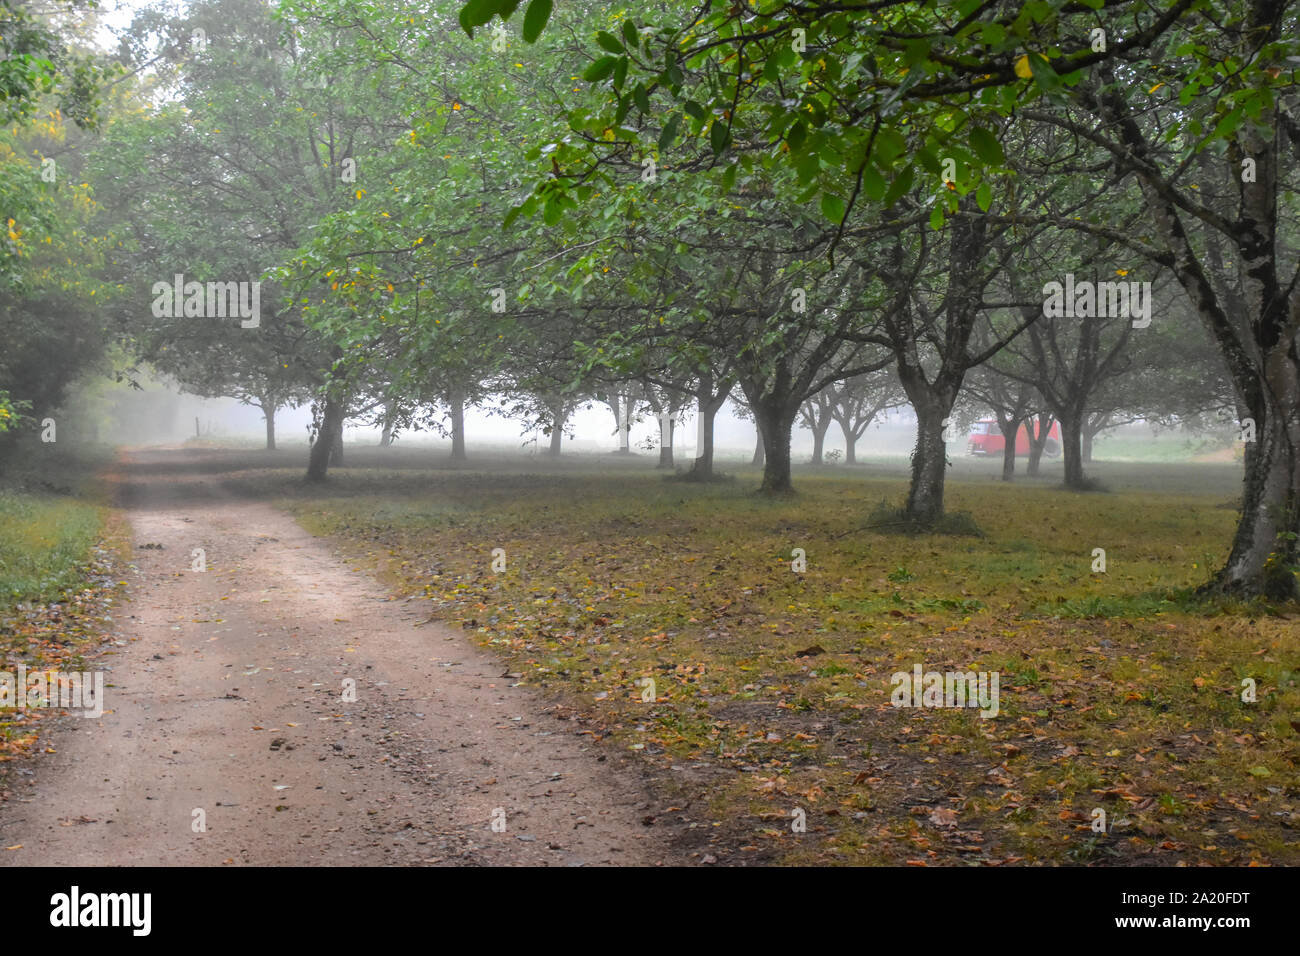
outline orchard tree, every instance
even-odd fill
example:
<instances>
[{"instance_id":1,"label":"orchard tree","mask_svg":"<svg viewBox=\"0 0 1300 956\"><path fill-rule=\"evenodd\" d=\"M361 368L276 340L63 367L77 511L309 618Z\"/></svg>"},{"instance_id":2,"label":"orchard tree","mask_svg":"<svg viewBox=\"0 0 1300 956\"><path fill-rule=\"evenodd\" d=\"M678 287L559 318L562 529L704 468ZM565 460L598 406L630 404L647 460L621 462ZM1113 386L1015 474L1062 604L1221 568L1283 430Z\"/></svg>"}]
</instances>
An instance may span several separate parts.
<instances>
[{"instance_id":1,"label":"orchard tree","mask_svg":"<svg viewBox=\"0 0 1300 956\"><path fill-rule=\"evenodd\" d=\"M1246 420L1253 424L1255 440L1247 445L1241 517L1228 558L1209 586L1218 592L1286 598L1300 597L1300 349L1300 284L1295 283L1296 237L1294 200L1300 145L1300 119L1290 93L1292 58L1300 54L1300 22L1295 5L1279 0L1237 0L1198 6L1178 32L1149 55L1129 50L1115 62L1100 65L1071 89L1068 108L1023 111L1022 118L1067 131L1121 170L1134 201L1145 204L1144 230L1134 234L1087 222L1078 226L1122 244L1154 265L1171 270L1220 350Z\"/></svg>"}]
</instances>

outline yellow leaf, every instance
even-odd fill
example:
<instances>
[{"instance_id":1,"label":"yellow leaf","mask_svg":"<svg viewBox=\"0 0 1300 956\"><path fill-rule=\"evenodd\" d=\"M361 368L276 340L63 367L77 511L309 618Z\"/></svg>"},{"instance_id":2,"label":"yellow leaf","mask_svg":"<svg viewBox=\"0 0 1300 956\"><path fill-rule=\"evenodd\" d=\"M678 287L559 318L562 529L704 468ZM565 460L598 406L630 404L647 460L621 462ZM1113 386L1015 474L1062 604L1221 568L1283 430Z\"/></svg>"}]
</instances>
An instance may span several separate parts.
<instances>
[{"instance_id":1,"label":"yellow leaf","mask_svg":"<svg viewBox=\"0 0 1300 956\"><path fill-rule=\"evenodd\" d=\"M1029 58L1027 54L1021 56L1016 62L1014 66L1014 71L1017 76L1023 78L1032 78L1032 71L1029 62Z\"/></svg>"}]
</instances>

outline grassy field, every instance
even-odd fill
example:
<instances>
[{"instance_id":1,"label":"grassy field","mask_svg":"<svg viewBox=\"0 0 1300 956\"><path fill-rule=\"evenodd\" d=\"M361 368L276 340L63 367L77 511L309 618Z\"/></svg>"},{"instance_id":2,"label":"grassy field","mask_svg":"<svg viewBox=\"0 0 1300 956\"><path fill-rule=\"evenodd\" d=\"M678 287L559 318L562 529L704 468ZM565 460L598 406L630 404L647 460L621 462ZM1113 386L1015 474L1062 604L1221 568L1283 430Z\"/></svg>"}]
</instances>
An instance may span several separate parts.
<instances>
[{"instance_id":1,"label":"grassy field","mask_svg":"<svg viewBox=\"0 0 1300 956\"><path fill-rule=\"evenodd\" d=\"M0 488L0 603L11 609L14 603L28 601L42 602L53 600L81 580L81 571L104 526L102 509L83 500L42 493L17 492Z\"/></svg>"},{"instance_id":2,"label":"grassy field","mask_svg":"<svg viewBox=\"0 0 1300 956\"><path fill-rule=\"evenodd\" d=\"M97 473L109 462L106 452L76 454L53 448L24 448L22 465L9 468L0 480L0 670L13 671L19 663L57 669L82 669L84 649L98 637L118 589L113 570L122 563L126 534L107 502ZM0 711L0 763L28 750L36 740L35 726L48 712L40 710Z\"/></svg>"},{"instance_id":3,"label":"grassy field","mask_svg":"<svg viewBox=\"0 0 1300 956\"><path fill-rule=\"evenodd\" d=\"M643 459L574 458L555 467L519 459L430 471L428 455L363 452L322 490L301 485L296 470L231 473L233 486L277 498L315 533L333 536L359 566L378 569L395 590L425 598L431 616L456 624L502 656L521 682L545 686L591 735L638 754L650 782L692 827L695 852L729 862L971 864L1299 864L1296 755L1300 734L1300 609L1196 603L1187 595L1224 558L1235 520L1236 469L1230 465L1095 465L1110 493L1070 494L1051 486L1052 476L1008 485L995 480L997 463L956 461L947 507L971 513L983 537L904 537L865 530L867 514L883 500L899 501L906 487L897 462L800 471L794 500L755 497L756 472L707 488L666 480ZM922 670L997 672L1001 710L989 720L968 709L891 706L891 676ZM1106 573L1091 571L1096 548L1105 549ZM797 547L806 554L806 571L791 569ZM491 569L496 548L504 550L505 572ZM1243 680L1257 687L1254 701L1243 700ZM794 832L795 810L806 819L806 832Z\"/></svg>"}]
</instances>

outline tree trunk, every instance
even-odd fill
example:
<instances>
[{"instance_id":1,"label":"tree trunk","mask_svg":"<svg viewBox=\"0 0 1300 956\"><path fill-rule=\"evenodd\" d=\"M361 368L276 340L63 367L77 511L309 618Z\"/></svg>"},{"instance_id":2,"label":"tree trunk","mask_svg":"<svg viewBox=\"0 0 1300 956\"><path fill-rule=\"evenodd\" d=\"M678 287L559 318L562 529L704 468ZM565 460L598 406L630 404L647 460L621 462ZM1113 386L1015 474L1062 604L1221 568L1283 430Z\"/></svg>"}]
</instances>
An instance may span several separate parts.
<instances>
[{"instance_id":1,"label":"tree trunk","mask_svg":"<svg viewBox=\"0 0 1300 956\"><path fill-rule=\"evenodd\" d=\"M277 406L269 402L261 406L264 413L266 424L266 450L276 450L275 418Z\"/></svg>"},{"instance_id":2,"label":"tree trunk","mask_svg":"<svg viewBox=\"0 0 1300 956\"><path fill-rule=\"evenodd\" d=\"M1031 417L1027 423L1029 434L1029 458L1026 471L1028 476L1037 476L1040 472L1040 464L1051 429L1053 418L1048 413L1040 413L1035 417Z\"/></svg>"},{"instance_id":3,"label":"tree trunk","mask_svg":"<svg viewBox=\"0 0 1300 956\"><path fill-rule=\"evenodd\" d=\"M397 410L395 403L391 401L385 404L385 409L379 446L382 447L390 447L392 443L395 429L395 422Z\"/></svg>"},{"instance_id":4,"label":"tree trunk","mask_svg":"<svg viewBox=\"0 0 1300 956\"><path fill-rule=\"evenodd\" d=\"M709 480L713 478L715 417L717 412L725 402L727 393L716 397L712 397L712 379L708 383L709 398L697 398L700 446L697 450L697 456L693 463L689 474L696 480Z\"/></svg>"},{"instance_id":5,"label":"tree trunk","mask_svg":"<svg viewBox=\"0 0 1300 956\"><path fill-rule=\"evenodd\" d=\"M342 405L331 398L327 398L324 404L321 420L309 454L309 465L306 477L307 481L320 482L325 480L332 455L332 450L336 437L340 434L343 415Z\"/></svg>"},{"instance_id":6,"label":"tree trunk","mask_svg":"<svg viewBox=\"0 0 1300 956\"><path fill-rule=\"evenodd\" d=\"M466 461L464 425L464 415L465 405L463 393L459 391L452 391L448 399L451 424L451 436L452 440L451 461Z\"/></svg>"},{"instance_id":7,"label":"tree trunk","mask_svg":"<svg viewBox=\"0 0 1300 956\"><path fill-rule=\"evenodd\" d=\"M393 401L383 402L383 427L380 433L380 449L385 449L393 444L393 434L396 430L396 418L398 418L398 405Z\"/></svg>"},{"instance_id":8,"label":"tree trunk","mask_svg":"<svg viewBox=\"0 0 1300 956\"><path fill-rule=\"evenodd\" d=\"M334 428L332 444L330 450L330 465L335 466L341 466L344 462L343 433L343 412L341 404Z\"/></svg>"},{"instance_id":9,"label":"tree trunk","mask_svg":"<svg viewBox=\"0 0 1300 956\"><path fill-rule=\"evenodd\" d=\"M1016 420L1008 424L999 422L999 428L1004 440L1003 462L1001 479L1008 482L1013 480L1015 471L1016 449L1020 421Z\"/></svg>"},{"instance_id":10,"label":"tree trunk","mask_svg":"<svg viewBox=\"0 0 1300 956\"><path fill-rule=\"evenodd\" d=\"M845 463L849 465L856 464L855 448L856 444L856 437L848 425L843 422L840 422L841 429L845 443Z\"/></svg>"},{"instance_id":11,"label":"tree trunk","mask_svg":"<svg viewBox=\"0 0 1300 956\"><path fill-rule=\"evenodd\" d=\"M552 419L549 449L548 453L550 457L558 458L561 453L563 434L563 426L566 418L563 406L551 406Z\"/></svg>"},{"instance_id":12,"label":"tree trunk","mask_svg":"<svg viewBox=\"0 0 1300 956\"><path fill-rule=\"evenodd\" d=\"M1081 437L1081 455L1083 464L1091 464L1093 460L1093 444L1095 432L1085 429Z\"/></svg>"},{"instance_id":13,"label":"tree trunk","mask_svg":"<svg viewBox=\"0 0 1300 956\"><path fill-rule=\"evenodd\" d=\"M1246 446L1242 511L1227 561L1207 588L1224 593L1258 595L1280 601L1300 599L1300 587L1292 570L1300 561L1300 456L1297 443L1288 437L1287 414L1300 420L1300 389L1293 375L1278 375L1273 367L1270 384L1289 405L1288 413L1265 396L1261 406L1251 410L1256 423L1256 441ZM1290 431L1300 431L1300 421L1293 420ZM1276 356L1271 356L1266 368L1278 362Z\"/></svg>"},{"instance_id":14,"label":"tree trunk","mask_svg":"<svg viewBox=\"0 0 1300 956\"><path fill-rule=\"evenodd\" d=\"M1064 483L1067 488L1074 490L1084 490L1087 486L1083 469L1082 450L1083 413L1066 409L1060 412L1057 416L1061 426L1063 463L1064 469Z\"/></svg>"},{"instance_id":15,"label":"tree trunk","mask_svg":"<svg viewBox=\"0 0 1300 956\"><path fill-rule=\"evenodd\" d=\"M659 450L659 460L657 468L670 470L674 467L673 448L675 421L675 416L670 413L662 413L659 417L659 429L660 433Z\"/></svg>"},{"instance_id":16,"label":"tree trunk","mask_svg":"<svg viewBox=\"0 0 1300 956\"><path fill-rule=\"evenodd\" d=\"M945 402L936 399L929 402L916 402L914 405L918 420L916 444L912 456L912 472L906 511L909 518L925 524L931 523L943 515L947 457L946 447L943 440L944 424L950 408Z\"/></svg>"},{"instance_id":17,"label":"tree trunk","mask_svg":"<svg viewBox=\"0 0 1300 956\"><path fill-rule=\"evenodd\" d=\"M630 409L631 401L630 397L615 394L614 409L618 432L619 440L618 454L627 455L631 453L630 446Z\"/></svg>"},{"instance_id":18,"label":"tree trunk","mask_svg":"<svg viewBox=\"0 0 1300 956\"><path fill-rule=\"evenodd\" d=\"M798 408L782 409L778 404L753 403L752 407L762 439L764 452L764 472L759 491L768 494L792 494L794 490L792 484L790 447L792 430Z\"/></svg>"},{"instance_id":19,"label":"tree trunk","mask_svg":"<svg viewBox=\"0 0 1300 956\"><path fill-rule=\"evenodd\" d=\"M825 419L820 425L812 428L814 443L812 459L812 464L821 466L824 462L824 441L829 425L829 419Z\"/></svg>"},{"instance_id":20,"label":"tree trunk","mask_svg":"<svg viewBox=\"0 0 1300 956\"><path fill-rule=\"evenodd\" d=\"M751 467L764 467L765 461L764 446L762 432L758 425L756 419L756 446L751 461Z\"/></svg>"}]
</instances>

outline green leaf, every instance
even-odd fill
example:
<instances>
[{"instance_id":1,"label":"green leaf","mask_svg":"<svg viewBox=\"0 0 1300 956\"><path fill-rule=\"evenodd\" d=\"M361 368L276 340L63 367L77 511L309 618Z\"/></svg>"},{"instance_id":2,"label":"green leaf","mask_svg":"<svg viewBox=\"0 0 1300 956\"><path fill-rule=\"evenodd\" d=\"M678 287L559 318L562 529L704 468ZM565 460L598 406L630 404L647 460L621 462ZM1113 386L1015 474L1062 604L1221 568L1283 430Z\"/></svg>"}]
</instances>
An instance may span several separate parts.
<instances>
[{"instance_id":1,"label":"green leaf","mask_svg":"<svg viewBox=\"0 0 1300 956\"><path fill-rule=\"evenodd\" d=\"M830 193L823 193L820 202L821 213L830 221L839 224L844 218L846 207L844 200Z\"/></svg>"},{"instance_id":2,"label":"green leaf","mask_svg":"<svg viewBox=\"0 0 1300 956\"><path fill-rule=\"evenodd\" d=\"M818 175L820 168L820 156L815 152L810 151L799 163L797 167L797 173L800 184L806 184L814 180Z\"/></svg>"},{"instance_id":3,"label":"green leaf","mask_svg":"<svg viewBox=\"0 0 1300 956\"><path fill-rule=\"evenodd\" d=\"M638 46L639 34L633 21L629 19L624 21L622 31L625 46L630 52Z\"/></svg>"},{"instance_id":4,"label":"green leaf","mask_svg":"<svg viewBox=\"0 0 1300 956\"><path fill-rule=\"evenodd\" d=\"M786 141L792 153L798 152L803 144L807 134L807 126L800 120L791 126L786 135Z\"/></svg>"},{"instance_id":5,"label":"green leaf","mask_svg":"<svg viewBox=\"0 0 1300 956\"><path fill-rule=\"evenodd\" d=\"M650 113L650 103L646 89L642 83L637 83L632 93L635 104L642 113Z\"/></svg>"},{"instance_id":6,"label":"green leaf","mask_svg":"<svg viewBox=\"0 0 1300 956\"><path fill-rule=\"evenodd\" d=\"M987 213L991 205L992 199L992 192L988 183L981 183L976 192L976 200L979 207L982 211Z\"/></svg>"},{"instance_id":7,"label":"green leaf","mask_svg":"<svg viewBox=\"0 0 1300 956\"><path fill-rule=\"evenodd\" d=\"M984 45L991 47L996 47L1003 43L1006 38L1006 30L1001 24L993 23L987 23L980 26L981 34L981 39Z\"/></svg>"},{"instance_id":8,"label":"green leaf","mask_svg":"<svg viewBox=\"0 0 1300 956\"><path fill-rule=\"evenodd\" d=\"M714 154L719 155L725 150L730 140L730 130L729 126L719 120L715 120L710 131L710 144Z\"/></svg>"},{"instance_id":9,"label":"green leaf","mask_svg":"<svg viewBox=\"0 0 1300 956\"><path fill-rule=\"evenodd\" d=\"M914 177L913 166L908 166L903 169L890 186L883 200L884 205L888 207L892 205L912 188Z\"/></svg>"},{"instance_id":10,"label":"green leaf","mask_svg":"<svg viewBox=\"0 0 1300 956\"><path fill-rule=\"evenodd\" d=\"M605 31L599 31L596 38L599 46L609 52L619 54L623 53L624 49L623 45L617 37Z\"/></svg>"},{"instance_id":11,"label":"green leaf","mask_svg":"<svg viewBox=\"0 0 1300 956\"><path fill-rule=\"evenodd\" d=\"M553 226L559 222L563 215L563 208L557 197L554 193L546 199L546 201L543 212L544 223L549 226Z\"/></svg>"},{"instance_id":12,"label":"green leaf","mask_svg":"<svg viewBox=\"0 0 1300 956\"><path fill-rule=\"evenodd\" d=\"M945 220L942 207L936 206L932 211L930 217L930 222L931 228L937 231L943 228Z\"/></svg>"},{"instance_id":13,"label":"green leaf","mask_svg":"<svg viewBox=\"0 0 1300 956\"><path fill-rule=\"evenodd\" d=\"M1224 139L1230 137L1240 125L1245 117L1242 106L1237 106L1221 118L1211 135L1211 139Z\"/></svg>"},{"instance_id":14,"label":"green leaf","mask_svg":"<svg viewBox=\"0 0 1300 956\"><path fill-rule=\"evenodd\" d=\"M892 128L885 127L880 130L877 136L874 149L875 157L882 166L888 164L906 150L906 143L902 135Z\"/></svg>"},{"instance_id":15,"label":"green leaf","mask_svg":"<svg viewBox=\"0 0 1300 956\"><path fill-rule=\"evenodd\" d=\"M474 28L488 23L493 17L497 11L497 0L468 0L461 9L458 18L463 30L472 38Z\"/></svg>"},{"instance_id":16,"label":"green leaf","mask_svg":"<svg viewBox=\"0 0 1300 956\"><path fill-rule=\"evenodd\" d=\"M702 106L694 101L687 101L683 106L684 111L693 118L702 122L707 118L708 114L707 110Z\"/></svg>"},{"instance_id":17,"label":"green leaf","mask_svg":"<svg viewBox=\"0 0 1300 956\"><path fill-rule=\"evenodd\" d=\"M615 56L605 56L595 61L583 74L583 79L589 82L598 82L608 77L613 71L620 58Z\"/></svg>"},{"instance_id":18,"label":"green leaf","mask_svg":"<svg viewBox=\"0 0 1300 956\"><path fill-rule=\"evenodd\" d=\"M613 121L615 125L621 124L630 110L632 105L632 98L630 94L626 94L619 97L618 104ZM620 86L620 80L617 68L615 69L614 85L616 89ZM626 60L621 61L625 64Z\"/></svg>"},{"instance_id":19,"label":"green leaf","mask_svg":"<svg viewBox=\"0 0 1300 956\"><path fill-rule=\"evenodd\" d=\"M522 203L511 208L507 213L503 221L503 228L508 228L519 216L523 210L523 205Z\"/></svg>"},{"instance_id":20,"label":"green leaf","mask_svg":"<svg viewBox=\"0 0 1300 956\"><path fill-rule=\"evenodd\" d=\"M674 114L669 119L660 135L658 143L658 147L661 152L667 149L675 139L680 122L680 114Z\"/></svg>"},{"instance_id":21,"label":"green leaf","mask_svg":"<svg viewBox=\"0 0 1300 956\"><path fill-rule=\"evenodd\" d=\"M872 166L868 166L863 170L862 181L862 190L872 201L879 201L885 196L887 185L885 179Z\"/></svg>"},{"instance_id":22,"label":"green leaf","mask_svg":"<svg viewBox=\"0 0 1300 956\"><path fill-rule=\"evenodd\" d=\"M983 127L976 126L971 129L969 136L970 145L978 157L986 164L992 166L1001 165L1004 161L1004 155L1003 150L995 135Z\"/></svg>"},{"instance_id":23,"label":"green leaf","mask_svg":"<svg viewBox=\"0 0 1300 956\"><path fill-rule=\"evenodd\" d=\"M1027 55L1027 61L1036 86L1046 91L1058 89L1061 84L1060 78L1046 58L1040 54L1035 53Z\"/></svg>"},{"instance_id":24,"label":"green leaf","mask_svg":"<svg viewBox=\"0 0 1300 956\"><path fill-rule=\"evenodd\" d=\"M549 21L553 7L553 0L530 0L524 16L522 35L526 43L533 43L538 39Z\"/></svg>"}]
</instances>

